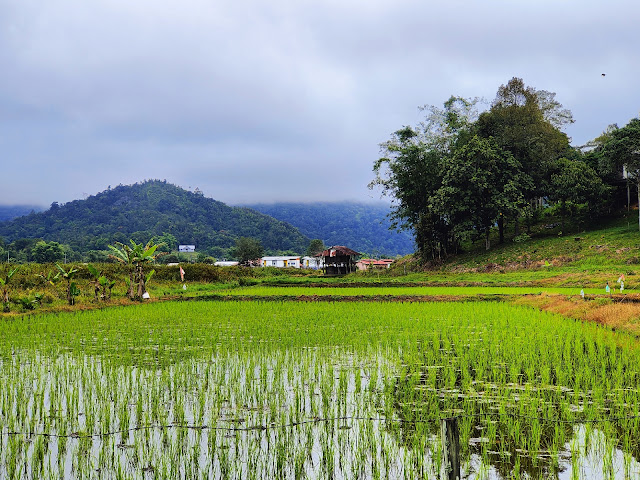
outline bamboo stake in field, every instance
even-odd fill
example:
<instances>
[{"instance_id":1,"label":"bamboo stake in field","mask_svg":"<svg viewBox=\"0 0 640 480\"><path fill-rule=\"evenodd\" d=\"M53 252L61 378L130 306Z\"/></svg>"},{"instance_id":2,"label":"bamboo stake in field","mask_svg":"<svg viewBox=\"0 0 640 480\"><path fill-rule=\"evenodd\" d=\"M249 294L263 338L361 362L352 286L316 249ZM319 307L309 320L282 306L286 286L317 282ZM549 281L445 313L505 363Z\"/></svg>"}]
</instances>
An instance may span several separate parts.
<instances>
[{"instance_id":1,"label":"bamboo stake in field","mask_svg":"<svg viewBox=\"0 0 640 480\"><path fill-rule=\"evenodd\" d=\"M441 420L441 433L443 457L441 476L441 480L460 480L460 445L457 417L447 418Z\"/></svg>"}]
</instances>

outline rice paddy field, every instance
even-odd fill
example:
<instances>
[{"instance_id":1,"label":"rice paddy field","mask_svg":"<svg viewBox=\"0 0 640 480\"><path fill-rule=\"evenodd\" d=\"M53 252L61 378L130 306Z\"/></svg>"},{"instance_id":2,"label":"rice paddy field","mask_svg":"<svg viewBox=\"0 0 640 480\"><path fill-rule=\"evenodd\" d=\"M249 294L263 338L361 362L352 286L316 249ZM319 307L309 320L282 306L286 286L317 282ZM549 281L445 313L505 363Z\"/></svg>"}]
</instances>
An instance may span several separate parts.
<instances>
[{"instance_id":1,"label":"rice paddy field","mask_svg":"<svg viewBox=\"0 0 640 480\"><path fill-rule=\"evenodd\" d=\"M259 285L255 286L234 287L223 289L217 289L213 292L218 295L243 296L254 296L258 297L271 296L325 296L346 297L353 296L400 297L423 296L467 296L490 295L539 295L545 293L550 294L579 295L582 289L588 295L605 294L604 288L556 287L524 286L481 286L477 287L467 286L395 286L391 287L367 286L363 287L299 286L268 286ZM622 293L614 287L613 293Z\"/></svg>"},{"instance_id":2,"label":"rice paddy field","mask_svg":"<svg viewBox=\"0 0 640 480\"><path fill-rule=\"evenodd\" d=\"M640 345L635 337L591 324L500 302L332 302L231 301L225 302L165 302L62 314L42 314L0 320L0 479L44 478L149 479L153 478L288 479L436 479L442 468L441 418L457 417L460 430L463 477L477 479L530 478L561 479L640 478Z\"/></svg>"}]
</instances>

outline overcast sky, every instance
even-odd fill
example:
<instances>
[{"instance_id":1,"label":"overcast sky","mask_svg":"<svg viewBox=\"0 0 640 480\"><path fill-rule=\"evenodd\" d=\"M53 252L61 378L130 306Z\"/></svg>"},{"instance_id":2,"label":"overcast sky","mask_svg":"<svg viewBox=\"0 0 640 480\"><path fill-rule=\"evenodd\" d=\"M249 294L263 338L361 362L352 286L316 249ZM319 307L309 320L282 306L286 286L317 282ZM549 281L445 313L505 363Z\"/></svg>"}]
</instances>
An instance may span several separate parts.
<instances>
[{"instance_id":1,"label":"overcast sky","mask_svg":"<svg viewBox=\"0 0 640 480\"><path fill-rule=\"evenodd\" d=\"M529 86L557 93L555 98L572 111L576 122L565 130L577 146L598 136L611 123L626 124L640 109L638 26L640 4L635 0L387 0L0 0L0 204L68 202L113 186L155 178L202 191L207 196L231 204L282 201L378 200L379 193L367 190L380 144L402 125L415 125L422 119L418 106L441 105L452 95L493 99L499 86L517 75Z\"/></svg>"}]
</instances>

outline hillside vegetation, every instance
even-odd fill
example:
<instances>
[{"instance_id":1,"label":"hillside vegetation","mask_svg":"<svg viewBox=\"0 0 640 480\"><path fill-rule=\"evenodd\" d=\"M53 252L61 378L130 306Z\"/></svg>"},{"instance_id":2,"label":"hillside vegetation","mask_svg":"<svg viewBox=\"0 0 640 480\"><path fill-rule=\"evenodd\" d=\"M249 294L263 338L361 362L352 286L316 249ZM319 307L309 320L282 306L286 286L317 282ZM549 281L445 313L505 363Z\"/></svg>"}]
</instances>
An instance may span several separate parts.
<instances>
[{"instance_id":1,"label":"hillside vegetation","mask_svg":"<svg viewBox=\"0 0 640 480\"><path fill-rule=\"evenodd\" d=\"M391 223L388 217L391 211L390 206L385 203L327 202L316 202L314 203L282 203L249 205L249 207L295 226L307 237L323 240L326 245L345 245L368 256L387 256L406 255L415 251L415 246L411 233L403 231L390 230Z\"/></svg>"},{"instance_id":2,"label":"hillside vegetation","mask_svg":"<svg viewBox=\"0 0 640 480\"><path fill-rule=\"evenodd\" d=\"M199 192L190 192L164 181L153 180L126 186L119 186L91 196L84 200L77 200L61 205L54 203L49 210L41 213L34 213L0 224L0 235L7 243L22 239L42 239L69 245L77 254L92 251L104 251L115 242L127 242L131 239L145 243L154 236L163 236L173 249L179 244L195 244L198 251L217 257L227 256L239 237L253 237L259 239L267 252L304 252L310 241L293 226L248 208L232 207L207 197Z\"/></svg>"},{"instance_id":3,"label":"hillside vegetation","mask_svg":"<svg viewBox=\"0 0 640 480\"><path fill-rule=\"evenodd\" d=\"M640 267L640 233L632 215L611 222L603 226L604 228L564 235L551 231L519 242L509 241L501 245L497 245L491 250L478 249L458 255L446 263L444 268L449 271L474 271L479 272L490 271L549 268L558 268L568 271L604 271L616 269L632 272Z\"/></svg>"}]
</instances>

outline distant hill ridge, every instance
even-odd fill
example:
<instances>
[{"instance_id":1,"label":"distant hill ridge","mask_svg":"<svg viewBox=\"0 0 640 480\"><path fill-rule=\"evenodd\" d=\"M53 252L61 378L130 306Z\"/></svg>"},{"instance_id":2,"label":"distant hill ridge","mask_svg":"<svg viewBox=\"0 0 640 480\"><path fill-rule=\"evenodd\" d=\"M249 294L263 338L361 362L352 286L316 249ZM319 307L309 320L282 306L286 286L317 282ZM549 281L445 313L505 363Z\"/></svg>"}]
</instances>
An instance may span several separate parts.
<instances>
[{"instance_id":1,"label":"distant hill ridge","mask_svg":"<svg viewBox=\"0 0 640 480\"><path fill-rule=\"evenodd\" d=\"M390 205L382 202L370 203L345 202L317 202L313 203L291 203L253 204L248 207L289 223L299 229L301 233L310 238L322 239L326 245L344 245L366 255L387 256L406 255L415 251L413 238L409 232L399 232L388 229L391 225L388 215L390 211Z\"/></svg>"},{"instance_id":2,"label":"distant hill ridge","mask_svg":"<svg viewBox=\"0 0 640 480\"><path fill-rule=\"evenodd\" d=\"M154 236L172 234L178 243L196 245L197 251L218 257L227 255L238 237L253 237L259 239L267 252L273 253L286 252L304 253L310 241L293 226L251 209L242 207L232 207L207 197L198 191L191 192L161 180L150 180L127 186L119 186L88 197L84 200L76 200L62 205L52 204L51 208L41 213L33 213L0 223L0 236L8 242L23 238L36 238L68 244L76 251L105 250L116 241L127 242L131 239L144 243Z\"/></svg>"},{"instance_id":3,"label":"distant hill ridge","mask_svg":"<svg viewBox=\"0 0 640 480\"><path fill-rule=\"evenodd\" d=\"M45 210L42 206L28 205L0 205L0 222L11 220L18 217L26 215L32 212L36 213Z\"/></svg>"}]
</instances>

